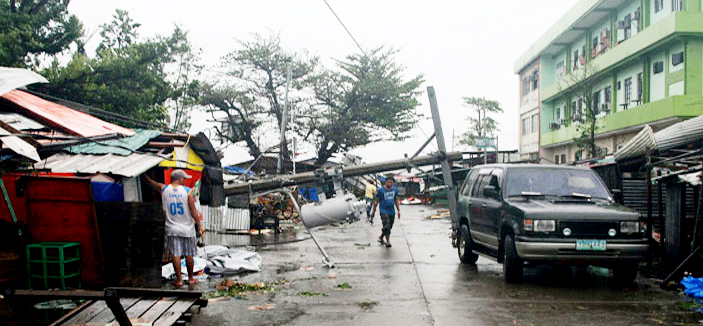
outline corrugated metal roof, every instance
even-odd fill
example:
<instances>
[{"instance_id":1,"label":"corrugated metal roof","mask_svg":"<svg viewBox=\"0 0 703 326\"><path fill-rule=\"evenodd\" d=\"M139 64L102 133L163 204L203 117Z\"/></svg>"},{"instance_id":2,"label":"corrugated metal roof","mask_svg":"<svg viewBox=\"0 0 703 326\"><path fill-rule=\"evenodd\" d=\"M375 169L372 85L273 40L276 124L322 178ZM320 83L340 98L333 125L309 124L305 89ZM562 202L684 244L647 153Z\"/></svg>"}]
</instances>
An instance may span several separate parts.
<instances>
[{"instance_id":1,"label":"corrugated metal roof","mask_svg":"<svg viewBox=\"0 0 703 326\"><path fill-rule=\"evenodd\" d=\"M128 137L99 142L92 142L69 147L67 150L72 153L77 154L115 154L125 156L132 154L132 153L145 145L152 139L160 135L163 132L155 130L143 130L137 129L135 135Z\"/></svg>"},{"instance_id":2,"label":"corrugated metal roof","mask_svg":"<svg viewBox=\"0 0 703 326\"><path fill-rule=\"evenodd\" d=\"M69 154L56 154L33 166L37 169L48 169L55 173L80 173L93 174L98 173L113 174L128 177L138 176L163 161L163 158L154 155L133 153L135 154L125 156L110 154L105 155Z\"/></svg>"},{"instance_id":3,"label":"corrugated metal roof","mask_svg":"<svg viewBox=\"0 0 703 326\"><path fill-rule=\"evenodd\" d=\"M29 158L34 162L39 162L40 158L35 147L16 136L12 136L10 132L4 129L0 128L0 139L4 145L16 153L28 158Z\"/></svg>"},{"instance_id":4,"label":"corrugated metal roof","mask_svg":"<svg viewBox=\"0 0 703 326\"><path fill-rule=\"evenodd\" d=\"M116 125L102 120L85 113L51 102L25 92L17 90L14 90L2 95L3 98L12 102L24 110L30 115L35 118L48 125L55 126L73 134L88 137L112 134L116 133L126 136L130 136L136 134L133 130Z\"/></svg>"},{"instance_id":5,"label":"corrugated metal roof","mask_svg":"<svg viewBox=\"0 0 703 326\"><path fill-rule=\"evenodd\" d=\"M621 160L632 157L640 156L645 154L649 150L654 150L656 146L654 133L652 129L649 125L645 125L641 131L637 134L629 141L622 146L614 155L616 160Z\"/></svg>"},{"instance_id":6,"label":"corrugated metal roof","mask_svg":"<svg viewBox=\"0 0 703 326\"><path fill-rule=\"evenodd\" d=\"M28 69L18 68L0 67L0 95L4 94L14 89L35 83L48 83L48 80L42 76Z\"/></svg>"},{"instance_id":7,"label":"corrugated metal roof","mask_svg":"<svg viewBox=\"0 0 703 326\"><path fill-rule=\"evenodd\" d=\"M0 121L1 121L9 125L14 129L23 131L28 130L39 130L46 129L46 126L32 119L26 117L17 113L0 113Z\"/></svg>"},{"instance_id":8,"label":"corrugated metal roof","mask_svg":"<svg viewBox=\"0 0 703 326\"><path fill-rule=\"evenodd\" d=\"M657 148L660 152L697 142L703 139L703 116L697 116L699 117L692 118L688 120L677 123L655 133L654 137Z\"/></svg>"}]
</instances>

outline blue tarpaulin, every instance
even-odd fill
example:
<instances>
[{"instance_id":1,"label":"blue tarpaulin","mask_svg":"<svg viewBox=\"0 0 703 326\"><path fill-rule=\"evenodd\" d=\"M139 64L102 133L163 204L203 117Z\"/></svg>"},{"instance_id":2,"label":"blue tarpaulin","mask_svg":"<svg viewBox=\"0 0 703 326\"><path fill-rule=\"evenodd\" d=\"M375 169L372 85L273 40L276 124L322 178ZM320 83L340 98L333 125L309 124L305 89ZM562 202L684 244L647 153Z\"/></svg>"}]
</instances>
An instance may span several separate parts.
<instances>
[{"instance_id":1,"label":"blue tarpaulin","mask_svg":"<svg viewBox=\"0 0 703 326\"><path fill-rule=\"evenodd\" d=\"M687 276L680 282L684 288L684 293L692 297L697 298L703 298L703 278L695 278L691 276Z\"/></svg>"},{"instance_id":2,"label":"blue tarpaulin","mask_svg":"<svg viewBox=\"0 0 703 326\"><path fill-rule=\"evenodd\" d=\"M250 171L248 171L244 168L235 166L227 166L223 168L226 171L231 173L244 174L252 176L254 175L254 172Z\"/></svg>"},{"instance_id":3,"label":"blue tarpaulin","mask_svg":"<svg viewBox=\"0 0 703 326\"><path fill-rule=\"evenodd\" d=\"M123 184L118 184L110 182L91 182L91 185L93 194L93 198L95 202L124 202Z\"/></svg>"},{"instance_id":4,"label":"blue tarpaulin","mask_svg":"<svg viewBox=\"0 0 703 326\"><path fill-rule=\"evenodd\" d=\"M311 201L315 201L315 202L319 201L319 198L318 193L316 188L314 188L298 187L300 195L307 199Z\"/></svg>"}]
</instances>

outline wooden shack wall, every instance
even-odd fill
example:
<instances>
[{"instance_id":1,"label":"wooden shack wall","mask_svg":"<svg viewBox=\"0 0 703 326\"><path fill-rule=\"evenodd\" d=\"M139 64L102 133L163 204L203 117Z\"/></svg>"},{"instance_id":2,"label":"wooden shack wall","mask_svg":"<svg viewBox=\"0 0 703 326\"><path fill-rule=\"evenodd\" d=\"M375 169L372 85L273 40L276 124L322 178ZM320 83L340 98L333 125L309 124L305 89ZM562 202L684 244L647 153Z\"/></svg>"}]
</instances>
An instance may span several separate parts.
<instances>
[{"instance_id":1,"label":"wooden shack wall","mask_svg":"<svg viewBox=\"0 0 703 326\"><path fill-rule=\"evenodd\" d=\"M161 263L164 246L164 229L165 217L160 203L138 203L102 202L95 204L96 213L100 230L103 250L105 257L105 278L107 286L128 286L161 288Z\"/></svg>"}]
</instances>

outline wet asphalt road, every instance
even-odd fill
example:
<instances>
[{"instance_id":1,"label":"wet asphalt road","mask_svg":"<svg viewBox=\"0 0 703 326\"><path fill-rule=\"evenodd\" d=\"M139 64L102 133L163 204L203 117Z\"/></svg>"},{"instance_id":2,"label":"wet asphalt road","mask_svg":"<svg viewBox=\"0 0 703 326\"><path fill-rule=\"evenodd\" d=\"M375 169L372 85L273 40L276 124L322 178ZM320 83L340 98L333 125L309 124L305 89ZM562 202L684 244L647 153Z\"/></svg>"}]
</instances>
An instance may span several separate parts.
<instances>
[{"instance_id":1,"label":"wet asphalt road","mask_svg":"<svg viewBox=\"0 0 703 326\"><path fill-rule=\"evenodd\" d=\"M703 325L703 316L684 306L685 298L677 292L662 291L654 281L639 276L634 286L618 289L605 269L544 268L527 270L525 282L515 285L504 284L501 265L482 256L475 265L461 265L450 240L450 221L446 219L432 220L424 218L437 210L427 206L402 206L402 220L396 221L391 238L393 248L385 248L376 242L380 229L380 222L373 226L364 221L341 227L332 227L314 232L337 265L331 271L321 264L321 254L311 239L284 243L290 240L307 238L304 231L289 237L259 236L255 237L209 234L206 238L209 244L244 246L261 254L263 258L263 272L231 277L242 282L278 282L273 291L248 295L246 300L234 299L212 302L194 319L194 324L213 325ZM212 288L222 279L214 279L199 285L200 290ZM274 304L272 310L249 310L263 304ZM339 285L347 282L352 289L339 289Z\"/></svg>"}]
</instances>

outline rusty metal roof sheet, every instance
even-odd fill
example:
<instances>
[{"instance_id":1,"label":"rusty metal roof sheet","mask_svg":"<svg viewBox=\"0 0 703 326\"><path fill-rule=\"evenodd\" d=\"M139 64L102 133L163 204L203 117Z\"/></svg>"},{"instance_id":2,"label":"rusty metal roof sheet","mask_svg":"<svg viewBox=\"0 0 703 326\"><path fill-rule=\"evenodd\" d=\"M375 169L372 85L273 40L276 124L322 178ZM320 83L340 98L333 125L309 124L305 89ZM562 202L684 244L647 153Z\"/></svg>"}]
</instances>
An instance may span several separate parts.
<instances>
[{"instance_id":1,"label":"rusty metal roof sheet","mask_svg":"<svg viewBox=\"0 0 703 326\"><path fill-rule=\"evenodd\" d=\"M136 134L133 130L116 125L102 120L85 113L48 101L23 91L13 90L1 96L3 98L13 103L25 113L45 124L57 127L67 132L85 137L89 137L116 133L126 136L130 136Z\"/></svg>"}]
</instances>

